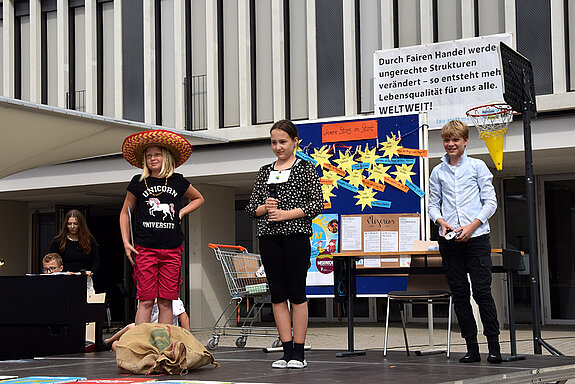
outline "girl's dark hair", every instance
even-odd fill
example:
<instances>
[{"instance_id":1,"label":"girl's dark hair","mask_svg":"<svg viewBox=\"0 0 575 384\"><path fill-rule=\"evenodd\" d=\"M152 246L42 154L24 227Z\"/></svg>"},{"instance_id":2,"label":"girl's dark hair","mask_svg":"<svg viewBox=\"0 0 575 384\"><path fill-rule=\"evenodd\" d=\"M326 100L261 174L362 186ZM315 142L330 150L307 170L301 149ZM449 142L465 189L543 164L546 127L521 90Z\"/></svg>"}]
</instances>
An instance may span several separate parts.
<instances>
[{"instance_id":1,"label":"girl's dark hair","mask_svg":"<svg viewBox=\"0 0 575 384\"><path fill-rule=\"evenodd\" d=\"M284 119L285 120L280 120L275 123L274 124L270 130L270 134L274 129L279 129L285 132L289 135L291 139L294 139L298 137L298 132L296 127L290 120Z\"/></svg>"},{"instance_id":2,"label":"girl's dark hair","mask_svg":"<svg viewBox=\"0 0 575 384\"><path fill-rule=\"evenodd\" d=\"M78 222L78 246L81 251L85 254L90 254L92 246L91 240L95 240L93 236L87 226L83 214L78 210L73 209L67 212L64 219L62 228L58 235L54 238L59 239L60 243L59 250L62 254L65 250L66 240L68 234L68 230L67 225L68 221L71 217L75 217Z\"/></svg>"}]
</instances>

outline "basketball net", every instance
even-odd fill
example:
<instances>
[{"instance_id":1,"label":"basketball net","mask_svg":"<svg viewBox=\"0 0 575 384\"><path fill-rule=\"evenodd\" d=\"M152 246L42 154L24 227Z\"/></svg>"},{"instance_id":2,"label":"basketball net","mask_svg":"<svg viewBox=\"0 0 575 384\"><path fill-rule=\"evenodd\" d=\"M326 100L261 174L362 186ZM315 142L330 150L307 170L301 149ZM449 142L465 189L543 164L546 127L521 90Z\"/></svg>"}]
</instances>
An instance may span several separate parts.
<instances>
[{"instance_id":1,"label":"basketball net","mask_svg":"<svg viewBox=\"0 0 575 384\"><path fill-rule=\"evenodd\" d=\"M509 122L512 121L513 112L511 107L506 104L500 103L495 103L472 108L465 113L479 132L479 136L485 143L497 170L502 170L504 138L507 132Z\"/></svg>"}]
</instances>

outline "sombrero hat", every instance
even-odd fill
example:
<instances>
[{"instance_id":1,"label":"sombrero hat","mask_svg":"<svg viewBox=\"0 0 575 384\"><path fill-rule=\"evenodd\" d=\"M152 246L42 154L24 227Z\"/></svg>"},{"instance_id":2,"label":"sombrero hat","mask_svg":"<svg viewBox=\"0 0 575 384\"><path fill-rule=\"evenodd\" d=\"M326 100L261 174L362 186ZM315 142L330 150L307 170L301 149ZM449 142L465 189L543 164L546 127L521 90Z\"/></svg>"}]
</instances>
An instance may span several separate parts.
<instances>
[{"instance_id":1,"label":"sombrero hat","mask_svg":"<svg viewBox=\"0 0 575 384\"><path fill-rule=\"evenodd\" d=\"M127 137L122 144L122 153L124 157L130 164L139 168L143 168L143 154L146 149L153 146L163 147L169 150L173 155L175 162L175 168L181 165L191 156L192 150L192 145L183 137L175 132L164 130L150 130L133 134Z\"/></svg>"}]
</instances>

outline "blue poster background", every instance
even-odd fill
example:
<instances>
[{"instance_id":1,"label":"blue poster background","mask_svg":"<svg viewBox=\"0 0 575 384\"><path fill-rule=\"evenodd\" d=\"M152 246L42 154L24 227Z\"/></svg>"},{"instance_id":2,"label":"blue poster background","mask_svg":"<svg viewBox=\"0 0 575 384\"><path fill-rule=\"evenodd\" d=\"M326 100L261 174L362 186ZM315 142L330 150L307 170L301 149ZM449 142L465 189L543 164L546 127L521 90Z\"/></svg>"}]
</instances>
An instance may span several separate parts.
<instances>
[{"instance_id":1,"label":"blue poster background","mask_svg":"<svg viewBox=\"0 0 575 384\"><path fill-rule=\"evenodd\" d=\"M341 154L346 152L346 147L351 147L350 151L357 163L361 162L359 151L371 150L377 147L376 154L382 156L381 144L394 137L400 138L399 145L405 148L420 149L420 131L418 115L407 115L390 117L371 117L364 119L333 121L305 124L296 124L301 141L299 146L305 153L311 157L324 146L332 147L329 153L333 156L329 160L332 165L338 166L337 160ZM334 188L330 198L331 208L323 210L322 214L350 215L357 214L384 214L421 213L421 197L412 190L404 192L386 183L385 192L377 192L376 199L392 203L388 208L373 205L369 206L357 204L358 199L353 197L358 193L342 187ZM335 152L333 149L334 143L323 143L322 138L322 125L342 122L377 120L377 139L348 141L335 143ZM392 290L405 290L407 281L407 277L380 277L358 276L356 284L358 295L377 295L384 294ZM422 189L422 178L420 172L421 157L395 155L391 159L411 159L414 163L410 171L414 173L411 177L411 182ZM307 286L307 296L329 296L334 294L333 286ZM319 164L316 168L320 177L324 177L325 170ZM389 169L389 174L396 169L393 164ZM360 192L364 188L361 184L358 188ZM366 168L365 179L369 173ZM337 242L341 245L341 239Z\"/></svg>"}]
</instances>

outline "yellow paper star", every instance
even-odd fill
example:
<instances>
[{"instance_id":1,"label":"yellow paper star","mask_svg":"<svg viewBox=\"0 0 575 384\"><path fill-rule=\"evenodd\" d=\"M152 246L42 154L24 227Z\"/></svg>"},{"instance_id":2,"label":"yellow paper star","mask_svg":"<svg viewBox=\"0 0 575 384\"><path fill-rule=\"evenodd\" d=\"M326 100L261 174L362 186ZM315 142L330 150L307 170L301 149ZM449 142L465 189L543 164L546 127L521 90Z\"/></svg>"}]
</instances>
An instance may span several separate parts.
<instances>
[{"instance_id":1,"label":"yellow paper star","mask_svg":"<svg viewBox=\"0 0 575 384\"><path fill-rule=\"evenodd\" d=\"M411 176L417 174L413 172L411 172L412 167L413 169L414 164L409 165L405 164L399 164L401 165L396 165L396 171L394 172L390 172L395 175L396 175L396 180L404 184L406 183L406 180L408 180L412 183Z\"/></svg>"},{"instance_id":2,"label":"yellow paper star","mask_svg":"<svg viewBox=\"0 0 575 384\"><path fill-rule=\"evenodd\" d=\"M336 195L332 193L332 191L334 187L334 185L328 185L324 184L320 187L322 187L322 190L324 201L331 203L330 199L331 197L335 197Z\"/></svg>"},{"instance_id":3,"label":"yellow paper star","mask_svg":"<svg viewBox=\"0 0 575 384\"><path fill-rule=\"evenodd\" d=\"M380 149L384 150L384 153L382 157L386 157L387 156L390 160L391 159L393 155L398 156L397 150L402 146L399 145L399 141L393 133L391 133L391 137L387 136L387 140L384 142L380 144Z\"/></svg>"},{"instance_id":4,"label":"yellow paper star","mask_svg":"<svg viewBox=\"0 0 575 384\"><path fill-rule=\"evenodd\" d=\"M358 191L358 193L354 198L358 199L358 203L357 201L355 205L362 205L362 212L365 207L365 206L369 205L369 207L373 207L371 205L372 202L378 200L374 198L374 197L376 193L370 188L365 188L362 190Z\"/></svg>"},{"instance_id":5,"label":"yellow paper star","mask_svg":"<svg viewBox=\"0 0 575 384\"><path fill-rule=\"evenodd\" d=\"M334 160L335 163L337 163L339 168L349 173L351 170L352 165L356 163L353 159L353 156L348 152L344 153L341 151L339 151L339 158Z\"/></svg>"},{"instance_id":6,"label":"yellow paper star","mask_svg":"<svg viewBox=\"0 0 575 384\"><path fill-rule=\"evenodd\" d=\"M324 169L322 178L326 179L333 180L333 186L334 184L337 189L337 180L343 179L342 178L342 176L341 176L337 173L336 172Z\"/></svg>"},{"instance_id":7,"label":"yellow paper star","mask_svg":"<svg viewBox=\"0 0 575 384\"><path fill-rule=\"evenodd\" d=\"M298 140L298 142L295 148L294 149L294 156L296 152L301 151L303 150L300 147L302 140L300 140L302 139Z\"/></svg>"},{"instance_id":8,"label":"yellow paper star","mask_svg":"<svg viewBox=\"0 0 575 384\"><path fill-rule=\"evenodd\" d=\"M376 148L370 149L368 149L368 145L366 142L366 147L365 151L359 151L359 153L361 157L361 162L366 163L370 163L372 164L376 161L374 160L378 158L381 156L376 155Z\"/></svg>"},{"instance_id":9,"label":"yellow paper star","mask_svg":"<svg viewBox=\"0 0 575 384\"><path fill-rule=\"evenodd\" d=\"M314 154L311 155L312 158L317 161L316 166L321 166L325 163L330 163L329 159L332 157L332 154L328 154L329 147L325 145L318 150L314 148Z\"/></svg>"},{"instance_id":10,"label":"yellow paper star","mask_svg":"<svg viewBox=\"0 0 575 384\"><path fill-rule=\"evenodd\" d=\"M368 179L374 180L375 182L384 183L384 177L392 177L386 172L392 167L390 166L385 166L381 164L376 164L372 166L370 176L369 174Z\"/></svg>"},{"instance_id":11,"label":"yellow paper star","mask_svg":"<svg viewBox=\"0 0 575 384\"><path fill-rule=\"evenodd\" d=\"M353 185L357 187L362 184L363 176L363 170L361 169L352 169L347 176L343 178L348 181L351 185Z\"/></svg>"}]
</instances>

